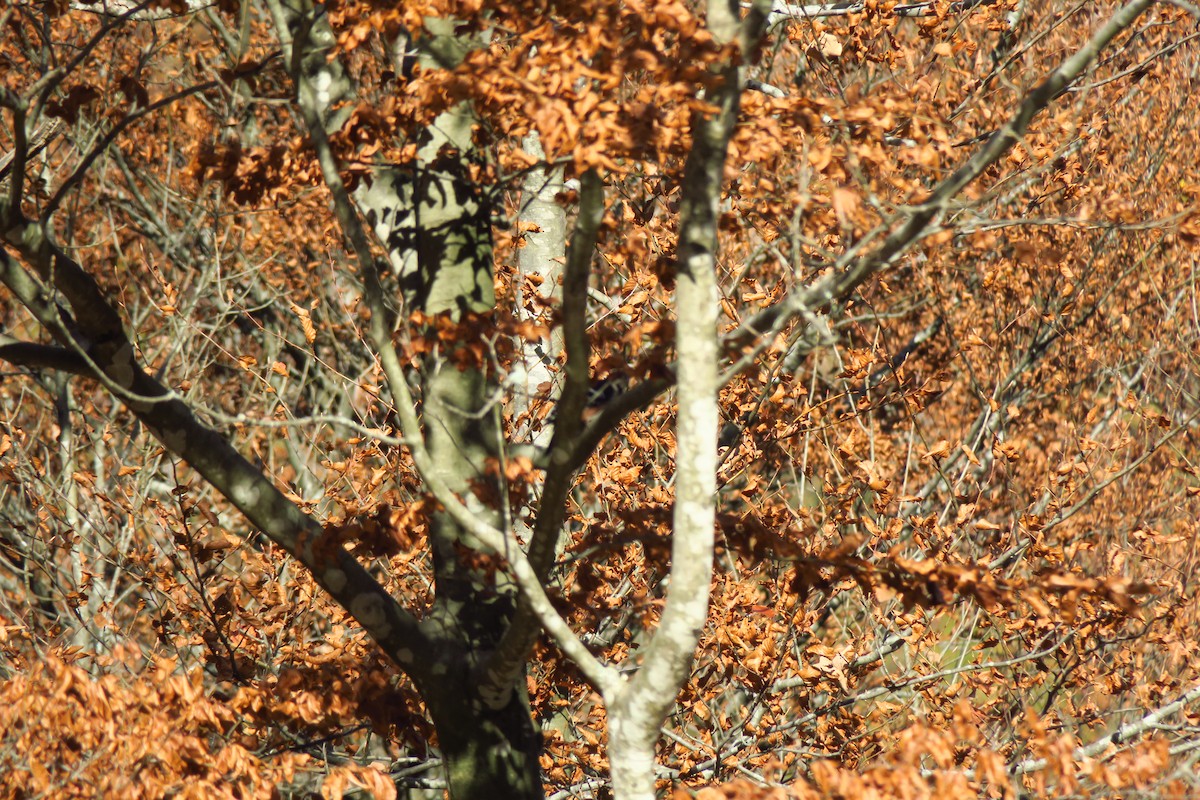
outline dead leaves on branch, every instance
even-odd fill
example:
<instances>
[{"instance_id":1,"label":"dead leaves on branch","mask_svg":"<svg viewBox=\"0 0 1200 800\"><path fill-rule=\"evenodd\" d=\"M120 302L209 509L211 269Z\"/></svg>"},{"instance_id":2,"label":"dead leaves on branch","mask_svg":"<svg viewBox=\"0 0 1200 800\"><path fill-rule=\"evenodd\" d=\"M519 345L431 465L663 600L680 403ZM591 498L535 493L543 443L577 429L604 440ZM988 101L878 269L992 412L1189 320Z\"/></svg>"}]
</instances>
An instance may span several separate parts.
<instances>
[{"instance_id":1,"label":"dead leaves on branch","mask_svg":"<svg viewBox=\"0 0 1200 800\"><path fill-rule=\"evenodd\" d=\"M1105 607L1123 616L1137 613L1137 598L1152 592L1151 586L1120 577L1093 578L1049 569L1022 580L991 573L985 566L962 563L946 552L931 551L919 560L902 555L908 546L898 545L889 552L870 557L860 554L868 539L862 536L846 536L835 546L813 554L803 536L777 534L750 515L721 514L717 519L727 548L751 560L764 559L786 565L793 571L789 586L802 603L815 591L828 597L844 588L848 580L859 587L865 596L880 601L898 599L906 610L915 607L938 610L968 599L991 613L1010 613L1028 608L1041 617L1073 624L1083 608L1089 617L1100 614Z\"/></svg>"},{"instance_id":2,"label":"dead leaves on branch","mask_svg":"<svg viewBox=\"0 0 1200 800\"><path fill-rule=\"evenodd\" d=\"M163 658L141 665L137 652L121 646L114 655L129 660L121 676L112 673L98 679L88 672L77 653L53 654L0 685L0 741L5 745L0 761L11 780L20 776L22 789L62 797L120 796L138 799L173 795L220 798L276 798L280 787L295 784L318 788L303 775L313 768L312 757L296 746L322 727L336 739L352 734L360 709L349 707L334 710L318 690L322 681L334 681L346 688L353 675L334 669L325 674L286 668L277 677L254 685L231 687L219 698L206 692L198 669L182 675L173 661ZM376 767L351 764L334 769L321 787L324 797L340 797L338 787L368 787L376 798L395 797L395 786ZM387 673L377 670L363 682L377 684L372 704L382 721L393 708L391 724L423 725L393 694ZM309 731L289 740L273 737L271 729L292 725Z\"/></svg>"},{"instance_id":3,"label":"dead leaves on branch","mask_svg":"<svg viewBox=\"0 0 1200 800\"><path fill-rule=\"evenodd\" d=\"M1193 669L1195 617L1186 570L1195 529L1190 451L1153 462L1057 528L1048 522L1138 451L1145 430L1172 426L1192 370L1184 314L1157 314L1190 279L1186 258L1142 259L1195 238L1195 159L1168 157L1150 169L1138 141L1157 143L1174 101L1164 82L1142 80L1136 103L1113 102L1120 80L1076 94L1051 110L953 214L954 222L840 307L834 342L788 366L789 327L722 392L722 405L741 438L722 466L725 543L701 669L680 704L681 739L664 743L664 761L692 786L743 767L789 783L788 796L963 796L963 768L1000 788L1009 757L1027 744L1066 775L1071 745L1056 726L1088 731L1134 703L1153 704L1167 689L1159 676ZM471 168L497 200L532 161L518 138L536 128L550 156L604 169L608 201L592 283L610 299L589 331L594 377L622 370L636 383L665 369L674 335L670 312L682 164L694 117L712 112L697 96L722 58L688 3L597 3L543 5L460 2L328 6L347 68L363 92L333 143L351 185L380 163L411 167L419 129L440 110L466 99L481 113L476 142L495 156ZM991 29L1014 4L1000 1L958 15L944 2L918 24L890 20L874 2L853 19L789 24L778 54L764 52L753 74L779 81L790 97L746 93L721 203L723 311L734 326L816 276L966 152L953 145L992 129L1037 69L1072 46L1079 19L1055 19L991 80ZM186 265L135 271L119 253L138 223L113 202L114 223L84 208L78 222L97 231L89 255L121 266L100 277L118 298L149 297L164 319L214 339L233 376L185 375L239 412L263 402L264 419L314 406L311 393L247 391L250 374L334 376L331 393L354 391L353 413L382 422L389 412L377 371L354 369L364 315L352 288L329 293L313 275L337 275L348 263L309 149L279 102L291 96L270 72L254 79L235 65L214 69L253 92L248 117L184 102L174 118L129 131L134 170L163 181L163 197L229 196L242 207L194 206L217 230L230 295L251 284L266 296L190 307ZM237 744L255 758L365 717L416 751L431 734L412 694L388 695L389 681L310 579L288 575L255 547L237 548L205 504L207 528L190 539L173 528L170 508L134 535L175 548L168 558L140 544L128 555L144 585L161 593L163 609L115 618L131 638L200 652L221 681L251 677L214 715L240 714ZM668 400L626 420L587 466L573 502L558 605L580 631L626 620L604 654L636 660L641 632L657 620L669 551L674 408ZM322 432L311 440L318 492L305 491L283 453L296 439L243 425L235 433L305 508L325 514L321 539L347 546L420 613L431 602L424 548L432 506L402 453ZM412 317L397 339L405 359L500 371L559 323L552 305L538 302L536 321L508 312L462 319ZM579 738L550 735L546 773L563 787L603 768L602 723L577 674L543 642L529 689L536 707L571 717ZM464 35L495 23L494 39L454 70L400 69L377 55L402 25L419 34L424 13L464 18ZM79 124L143 106L160 87L121 72L111 87L67 83L54 110ZM731 749L746 722L721 693L742 683L757 691L797 678L796 691L760 698L762 742ZM487 461L487 475L504 478L513 512L529 519L540 474L527 459ZM1164 762L1136 749L1089 771L1098 785L1143 780ZM33 526L64 562L79 539L49 492ZM195 728L188 761L125 761L151 775L206 770L209 728ZM524 230L496 228L499 296L529 296L507 264ZM1145 208L1179 223L1159 241L1122 227L1096 247L1089 225L1145 223ZM939 313L948 332L893 370L891 358ZM1023 719L1019 706L1062 676L1063 687L1044 724ZM101 498L105 473L90 463L63 465L85 500ZM900 650L853 670L897 620L914 628ZM1005 385L1032 350L1030 339L1048 328L1062 336L1062 347ZM980 667L976 659L1019 660L1064 631L1082 644L1012 666ZM237 571L194 591L178 570L188 559ZM1148 352L1161 353L1120 404L1106 399ZM169 183L174 166L173 130L185 129L189 184ZM175 327L144 325L145 352L172 351ZM981 566L1009 548L1027 546L1013 575ZM924 685L929 669L955 660L979 671ZM160 74L183 83L198 65L171 53ZM965 436L981 409L1003 425L1003 435ZM81 415L107 427L87 433L110 441L110 408L85 407ZM777 794L743 785L705 788L705 797ZM803 89L789 83L798 54L813 62ZM709 746L725 754L724 771L704 772ZM461 550L464 563L483 572L501 565ZM931 504L901 521L900 511L942 496L945 518ZM1156 25L1140 33L1147 48L1174 28ZM245 338L218 326L241 309ZM162 729L138 720L125 725L150 740ZM264 784L281 779L270 763L253 762ZM954 627L961 619L983 619L978 637ZM1091 78L1098 83L1122 68L1123 54ZM37 455L38 475L54 471L54 453ZM223 654L220 634L236 636L237 658ZM278 357L267 350L276 336L295 349ZM154 718L154 709L129 705L130 719ZM855 691L894 690L855 705ZM953 710L965 696L981 719ZM1133 495L1147 519L1127 520ZM0 469L18 487L10 452ZM977 747L982 732L998 741L995 751ZM0 450L28 446L15 431ZM991 212L1017 220L991 229ZM93 196L120 199L101 183ZM1105 700L1079 701L1097 686ZM215 39L195 45L211 57Z\"/></svg>"}]
</instances>

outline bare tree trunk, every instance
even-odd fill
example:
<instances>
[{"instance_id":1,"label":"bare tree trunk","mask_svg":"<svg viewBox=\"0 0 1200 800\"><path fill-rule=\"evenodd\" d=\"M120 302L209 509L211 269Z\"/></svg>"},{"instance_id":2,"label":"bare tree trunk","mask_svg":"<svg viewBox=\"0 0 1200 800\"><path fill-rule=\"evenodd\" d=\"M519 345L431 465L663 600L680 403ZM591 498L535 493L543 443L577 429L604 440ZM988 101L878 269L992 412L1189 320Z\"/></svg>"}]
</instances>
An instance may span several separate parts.
<instances>
[{"instance_id":1,"label":"bare tree trunk","mask_svg":"<svg viewBox=\"0 0 1200 800\"><path fill-rule=\"evenodd\" d=\"M736 124L741 88L740 67L731 63L722 70L722 83L707 100L720 109L710 117L697 116L693 123L693 145L685 169L682 197L675 310L678 397L670 583L663 613L639 670L609 701L609 753L614 793L620 800L651 800L654 796L655 749L661 727L689 673L707 615L713 565L719 411L718 336L719 297L716 277L717 229L720 196L728 146ZM744 51L759 37L766 9L755 9L743 27L737 2L710 2L707 27L719 41L730 42L741 36Z\"/></svg>"},{"instance_id":2,"label":"bare tree trunk","mask_svg":"<svg viewBox=\"0 0 1200 800\"><path fill-rule=\"evenodd\" d=\"M561 294L560 289L566 252L566 212L556 199L564 189L563 168L539 165L531 169L524 182L519 220L524 244L518 252L518 268L521 281L517 299L519 317L532 318L529 306L540 301L544 303ZM552 399L556 393L550 390L555 380L555 372L551 369L561 353L563 345L562 328L554 328L548 336L538 341L523 340L523 373L511 381L516 392L513 407L516 416L531 410L533 398ZM532 156L543 160L545 156L537 132L532 132L523 140L523 148ZM546 425L531 440L538 445L548 445L553 432L552 426ZM526 293L531 289L538 297L529 297Z\"/></svg>"},{"instance_id":3,"label":"bare tree trunk","mask_svg":"<svg viewBox=\"0 0 1200 800\"><path fill-rule=\"evenodd\" d=\"M333 191L344 233L355 249L372 317L372 342L386 365L399 366L392 339L397 302L383 297L377 264L364 237L368 227L385 249L389 266L398 279L403 309L457 320L494 310L491 210L471 175L473 118L467 105L452 107L435 119L413 165L379 167L350 201L324 135L340 123L330 117L339 99L334 91L317 91L317 86L349 89L338 62L325 59L329 24L306 0L293 7L276 0L271 5L279 35L286 48L309 131L315 140L325 180ZM516 611L516 588L502 571L487 568L470 556L489 549L445 509L434 514L430 530L436 589L434 605L426 619L434 648L423 656L439 665L414 678L436 727L452 799L541 797L540 740L524 689L524 669L511 677L516 688L498 708L481 700L473 674L481 660L494 650ZM406 437L419 437L429 458L422 477L456 496L493 531L506 527L500 511L479 496L502 497L501 488L485 463L490 455L502 452L496 370L486 363L473 363L469 342L450 342L445 347L464 346L463 359L441 350L428 355L421 370L421 430L405 430ZM440 64L467 44L457 40L452 26L442 33L435 19L426 25L425 57ZM395 404L410 402L406 374L385 368Z\"/></svg>"}]
</instances>

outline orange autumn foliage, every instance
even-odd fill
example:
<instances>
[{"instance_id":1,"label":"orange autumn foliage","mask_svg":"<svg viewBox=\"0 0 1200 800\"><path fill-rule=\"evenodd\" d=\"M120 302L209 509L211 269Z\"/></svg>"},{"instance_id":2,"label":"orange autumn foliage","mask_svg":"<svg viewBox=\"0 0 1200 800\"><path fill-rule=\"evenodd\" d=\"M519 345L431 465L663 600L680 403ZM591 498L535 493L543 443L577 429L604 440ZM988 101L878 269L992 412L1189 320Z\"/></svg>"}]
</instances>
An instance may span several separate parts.
<instances>
[{"instance_id":1,"label":"orange autumn foliage","mask_svg":"<svg viewBox=\"0 0 1200 800\"><path fill-rule=\"evenodd\" d=\"M931 3L922 17L870 0L853 13L779 21L744 67L762 89L744 92L719 204L723 374L716 568L701 645L657 752L660 794L680 798L1187 797L1194 793L1200 678L1195 544L1200 516L1200 333L1195 280L1200 223L1194 21L1182 5L1159 3L1038 116L1011 149L949 203L914 244L839 300L757 328L765 313L874 248L999 130L1029 91L1114 15L1117 4ZM68 68L39 113L57 132L28 162L18 210L32 218L55 205L52 228L118 311L140 359L422 621L434 613L436 500L416 467L367 335L372 318L265 7L229 2L207 11L116 23L84 5L34 4L5 18L0 86L15 98L50 68L34 36ZM153 436L101 382L14 360L0 393L0 796L265 797L441 790L439 740L418 692L315 580ZM368 186L380 164L414 167L425 129L441 112L469 103L479 156L469 167L492 222L496 310L454 318L404 309L392 338L406 369L436 358L446 370L487 372L506 444L523 445L550 425L557 384L523 396L516 380L525 346L563 328L562 312L516 264L537 228L524 222L523 175L545 161L575 180L595 168L607 193L588 284L587 357L593 378L622 375L633 388L665 382L599 438L574 479L548 594L566 621L606 663L636 664L662 611L669 569L677 408L671 393L679 214L694 119L710 115L715 69L725 60L696 2L341 2L324 5L357 98L329 139L348 188ZM607 709L560 647L543 635L530 654L526 684L547 795L594 796L605 787ZM521 544L538 517L546 464L517 448L494 455L468 494L504 516ZM454 67L410 62L392 52L401 31L417 42L433 18L455 18L472 46ZM38 345L59 341L0 287L3 336ZM505 574L501 559L462 548L452 554L490 577ZM30 138L7 103L0 156ZM570 183L557 199L574 224L580 192ZM545 158L525 149L535 131Z\"/></svg>"}]
</instances>

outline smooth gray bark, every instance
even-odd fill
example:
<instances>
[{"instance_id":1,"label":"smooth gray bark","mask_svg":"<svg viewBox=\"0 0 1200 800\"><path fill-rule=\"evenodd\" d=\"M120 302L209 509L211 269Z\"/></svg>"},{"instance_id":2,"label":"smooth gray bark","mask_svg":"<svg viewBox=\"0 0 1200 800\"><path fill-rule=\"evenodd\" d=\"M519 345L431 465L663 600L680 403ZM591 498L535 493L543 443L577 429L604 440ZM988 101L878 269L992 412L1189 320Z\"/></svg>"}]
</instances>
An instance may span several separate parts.
<instances>
[{"instance_id":1,"label":"smooth gray bark","mask_svg":"<svg viewBox=\"0 0 1200 800\"><path fill-rule=\"evenodd\" d=\"M300 104L346 237L355 252L372 318L371 341L384 365L394 405L400 406L405 438L421 455L417 467L443 503L460 502L489 534L504 527L499 510L478 499L477 490L486 486L491 497L501 496L496 480L485 467L488 456L501 451L495 371L486 364L464 363L445 351L427 357L419 376L422 403L420 421L412 412L413 399L390 337L399 323L395 308L461 321L494 310L490 209L480 188L471 178L473 116L464 104L445 111L430 125L413 164L378 167L350 200L326 137L333 121L332 105L346 97L328 89L340 87L341 67L325 58L327 22L309 2L269 0L280 38L288 54ZM508 677L517 690L505 692L501 701L484 702L474 677L479 662L495 649L516 608L516 588L503 572L487 569L468 554L495 551L495 542L483 541L449 509L434 514L430 530L436 590L434 605L425 621L439 631L437 652L430 654L442 666L435 680L417 683L438 732L451 796L457 800L486 797L534 798L542 795L539 763L540 737L530 714L522 669ZM415 45L441 66L466 52L450 25L442 35L433 24ZM385 298L377 261L365 236L372 231L399 283L400 298Z\"/></svg>"},{"instance_id":2,"label":"smooth gray bark","mask_svg":"<svg viewBox=\"0 0 1200 800\"><path fill-rule=\"evenodd\" d=\"M525 308L529 305L547 305L562 294L560 288L566 255L567 237L566 211L556 198L564 191L563 168L539 164L530 169L524 181L518 222L524 245L518 250L518 315L524 318L534 317ZM514 392L513 413L519 415L532 409L535 399L554 400L555 372L551 369L561 353L563 345L561 329L553 328L548 336L536 341L522 340L522 357L518 373L509 380ZM545 155L537 133L532 131L522 142L523 149L538 160L545 160ZM531 437L532 443L543 446L549 443L554 427L545 425ZM537 297L528 297L530 291Z\"/></svg>"},{"instance_id":3,"label":"smooth gray bark","mask_svg":"<svg viewBox=\"0 0 1200 800\"><path fill-rule=\"evenodd\" d=\"M675 302L677 399L676 442L670 583L663 612L639 670L609 701L609 753L614 793L621 800L651 800L654 796L655 748L662 726L691 670L694 653L707 618L713 563L717 459L719 367L718 319L720 311L716 269L719 206L727 151L737 121L742 79L740 66L733 62L723 67L720 85L707 100L720 109L710 117L697 116L692 125L693 142L682 184ZM748 53L762 31L769 4L761 4L741 23L738 2L710 2L707 26L720 43L740 40L743 51Z\"/></svg>"}]
</instances>

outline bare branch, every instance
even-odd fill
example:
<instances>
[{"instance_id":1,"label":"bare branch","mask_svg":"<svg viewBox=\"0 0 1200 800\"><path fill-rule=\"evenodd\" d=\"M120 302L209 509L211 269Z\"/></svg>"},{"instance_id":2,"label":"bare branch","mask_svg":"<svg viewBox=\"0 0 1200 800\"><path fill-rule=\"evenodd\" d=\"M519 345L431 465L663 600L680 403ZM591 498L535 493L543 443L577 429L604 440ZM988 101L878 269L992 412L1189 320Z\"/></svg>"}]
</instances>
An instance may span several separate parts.
<instances>
[{"instance_id":1,"label":"bare branch","mask_svg":"<svg viewBox=\"0 0 1200 800\"><path fill-rule=\"evenodd\" d=\"M513 538L492 525L468 508L441 476L426 447L416 409L401 362L391 339L392 320L378 276L383 265L374 257L365 229L342 180L325 128L325 124L312 92L298 91L299 104L321 168L323 178L332 195L338 220L358 259L360 275L364 284L364 299L371 312L369 331L394 400L402 432L418 472L432 494L458 524L489 550L505 558L522 594L549 634L601 692L611 690L618 674L591 654L551 603L538 574ZM279 0L269 0L273 8L279 5ZM299 81L301 77L293 72L293 79ZM297 60L294 53L291 61L294 66Z\"/></svg>"},{"instance_id":2,"label":"bare branch","mask_svg":"<svg viewBox=\"0 0 1200 800\"><path fill-rule=\"evenodd\" d=\"M47 369L88 376L93 374L89 365L75 353L62 347L25 342L0 333L0 359L15 365L31 369Z\"/></svg>"}]
</instances>

